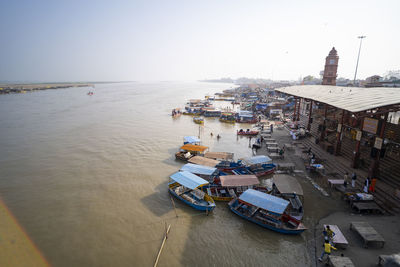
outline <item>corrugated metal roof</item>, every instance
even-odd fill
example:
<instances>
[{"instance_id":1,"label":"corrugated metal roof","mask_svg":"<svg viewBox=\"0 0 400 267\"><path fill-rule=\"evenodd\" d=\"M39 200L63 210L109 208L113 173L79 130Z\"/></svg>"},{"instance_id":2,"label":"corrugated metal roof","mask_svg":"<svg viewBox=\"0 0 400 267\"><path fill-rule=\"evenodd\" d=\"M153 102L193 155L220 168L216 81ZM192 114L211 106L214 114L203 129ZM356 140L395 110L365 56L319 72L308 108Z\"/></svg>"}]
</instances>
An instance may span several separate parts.
<instances>
[{"instance_id":1,"label":"corrugated metal roof","mask_svg":"<svg viewBox=\"0 0 400 267\"><path fill-rule=\"evenodd\" d=\"M253 205L272 212L279 214L283 214L289 203L289 202L281 198L276 197L253 189L249 189L240 195L239 199L243 201Z\"/></svg>"},{"instance_id":2,"label":"corrugated metal roof","mask_svg":"<svg viewBox=\"0 0 400 267\"><path fill-rule=\"evenodd\" d=\"M197 164L202 165L210 167L215 167L218 163L219 165L220 161L212 159L199 156L194 156L187 161L194 164Z\"/></svg>"},{"instance_id":3,"label":"corrugated metal roof","mask_svg":"<svg viewBox=\"0 0 400 267\"><path fill-rule=\"evenodd\" d=\"M220 176L221 184L223 186L244 186L255 185L260 183L256 175L226 175L224 176Z\"/></svg>"},{"instance_id":4,"label":"corrugated metal roof","mask_svg":"<svg viewBox=\"0 0 400 267\"><path fill-rule=\"evenodd\" d=\"M354 113L371 109L400 103L400 88L394 88L383 87L375 88L345 87L322 85L305 85L301 86L294 86L279 88L276 91L300 97L309 99L328 104L335 107L349 111Z\"/></svg>"},{"instance_id":5,"label":"corrugated metal roof","mask_svg":"<svg viewBox=\"0 0 400 267\"><path fill-rule=\"evenodd\" d=\"M272 163L272 159L267 156L263 155L258 155L260 156L255 156L247 158L244 158L243 160L246 164L250 165L261 164L267 164Z\"/></svg>"},{"instance_id":6,"label":"corrugated metal roof","mask_svg":"<svg viewBox=\"0 0 400 267\"><path fill-rule=\"evenodd\" d=\"M195 174L202 175L212 175L215 173L217 173L217 168L214 168L206 166L189 163L187 163L179 170L182 171L187 171Z\"/></svg>"},{"instance_id":7,"label":"corrugated metal roof","mask_svg":"<svg viewBox=\"0 0 400 267\"><path fill-rule=\"evenodd\" d=\"M298 195L303 195L303 190L301 186L295 177L293 177L286 175L274 175L273 179L274 183L278 189L281 194L290 194L294 193Z\"/></svg>"},{"instance_id":8,"label":"corrugated metal roof","mask_svg":"<svg viewBox=\"0 0 400 267\"><path fill-rule=\"evenodd\" d=\"M208 183L207 181L196 175L186 171L181 171L183 172L177 172L170 176L171 179L177 182L182 185L191 189L194 189L200 186L207 185Z\"/></svg>"},{"instance_id":9,"label":"corrugated metal roof","mask_svg":"<svg viewBox=\"0 0 400 267\"><path fill-rule=\"evenodd\" d=\"M226 152L206 152L204 156L204 157L214 159L230 160L233 159L234 153Z\"/></svg>"}]
</instances>

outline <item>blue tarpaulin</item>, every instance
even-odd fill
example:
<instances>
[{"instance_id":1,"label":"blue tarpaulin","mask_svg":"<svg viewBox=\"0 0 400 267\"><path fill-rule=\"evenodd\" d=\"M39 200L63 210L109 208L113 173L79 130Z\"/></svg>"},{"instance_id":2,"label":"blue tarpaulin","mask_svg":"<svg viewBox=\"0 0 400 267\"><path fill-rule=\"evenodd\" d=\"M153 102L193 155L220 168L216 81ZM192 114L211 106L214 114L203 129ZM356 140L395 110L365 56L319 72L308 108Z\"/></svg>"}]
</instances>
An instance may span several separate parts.
<instances>
[{"instance_id":1,"label":"blue tarpaulin","mask_svg":"<svg viewBox=\"0 0 400 267\"><path fill-rule=\"evenodd\" d=\"M263 110L267 109L268 105L269 104L257 104L256 107L257 110Z\"/></svg>"},{"instance_id":2,"label":"blue tarpaulin","mask_svg":"<svg viewBox=\"0 0 400 267\"><path fill-rule=\"evenodd\" d=\"M194 189L200 186L209 184L208 183L208 182L200 177L192 173L186 171L183 171L175 173L169 177L171 178L171 179L182 185L191 189Z\"/></svg>"},{"instance_id":3,"label":"blue tarpaulin","mask_svg":"<svg viewBox=\"0 0 400 267\"><path fill-rule=\"evenodd\" d=\"M185 136L184 139L184 144L188 144L197 143L201 142L201 140L195 136Z\"/></svg>"},{"instance_id":4,"label":"blue tarpaulin","mask_svg":"<svg viewBox=\"0 0 400 267\"><path fill-rule=\"evenodd\" d=\"M187 163L179 170L182 171L187 171L195 174L202 175L212 175L217 173L217 168L210 167L202 165Z\"/></svg>"},{"instance_id":5,"label":"blue tarpaulin","mask_svg":"<svg viewBox=\"0 0 400 267\"><path fill-rule=\"evenodd\" d=\"M272 195L268 194L253 189L249 189L240 195L239 199L243 201L271 212L279 214L283 214L289 203L289 201L287 201L281 198L276 197Z\"/></svg>"},{"instance_id":6,"label":"blue tarpaulin","mask_svg":"<svg viewBox=\"0 0 400 267\"><path fill-rule=\"evenodd\" d=\"M249 165L262 164L267 164L272 163L272 159L267 156L263 155L258 155L260 156L256 156L243 159L244 162Z\"/></svg>"}]
</instances>

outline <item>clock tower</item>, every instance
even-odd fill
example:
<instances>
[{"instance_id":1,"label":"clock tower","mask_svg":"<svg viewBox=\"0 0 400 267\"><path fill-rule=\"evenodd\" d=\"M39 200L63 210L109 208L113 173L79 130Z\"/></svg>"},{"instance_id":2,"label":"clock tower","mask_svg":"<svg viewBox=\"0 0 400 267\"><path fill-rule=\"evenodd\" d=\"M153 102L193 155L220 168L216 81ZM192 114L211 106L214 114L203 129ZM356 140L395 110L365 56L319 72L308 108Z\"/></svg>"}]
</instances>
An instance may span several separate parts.
<instances>
[{"instance_id":1,"label":"clock tower","mask_svg":"<svg viewBox=\"0 0 400 267\"><path fill-rule=\"evenodd\" d=\"M336 81L338 64L339 56L338 58L337 52L334 47L333 47L326 59L323 77L322 85L336 85Z\"/></svg>"}]
</instances>

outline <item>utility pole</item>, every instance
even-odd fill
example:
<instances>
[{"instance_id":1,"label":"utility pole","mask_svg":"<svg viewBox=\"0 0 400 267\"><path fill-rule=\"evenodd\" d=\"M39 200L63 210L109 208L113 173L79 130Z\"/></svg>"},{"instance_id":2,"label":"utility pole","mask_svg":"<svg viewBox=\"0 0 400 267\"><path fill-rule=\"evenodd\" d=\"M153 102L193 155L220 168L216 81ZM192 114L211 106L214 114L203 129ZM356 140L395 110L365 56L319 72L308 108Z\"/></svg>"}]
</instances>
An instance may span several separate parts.
<instances>
[{"instance_id":1,"label":"utility pole","mask_svg":"<svg viewBox=\"0 0 400 267\"><path fill-rule=\"evenodd\" d=\"M359 52L358 53L357 62L355 72L353 84L354 87L355 85L357 72L359 60L361 48L362 43L362 39L366 38L366 36L358 36L358 37L360 40Z\"/></svg>"}]
</instances>

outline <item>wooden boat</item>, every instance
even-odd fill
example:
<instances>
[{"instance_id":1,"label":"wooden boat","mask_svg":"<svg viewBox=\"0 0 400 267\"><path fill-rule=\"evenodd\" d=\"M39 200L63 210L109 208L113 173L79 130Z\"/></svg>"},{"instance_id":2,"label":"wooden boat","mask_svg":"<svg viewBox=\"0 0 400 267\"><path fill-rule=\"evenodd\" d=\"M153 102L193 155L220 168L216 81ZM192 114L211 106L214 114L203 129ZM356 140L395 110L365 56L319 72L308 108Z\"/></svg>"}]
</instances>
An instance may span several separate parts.
<instances>
[{"instance_id":1,"label":"wooden boat","mask_svg":"<svg viewBox=\"0 0 400 267\"><path fill-rule=\"evenodd\" d=\"M179 148L181 150L176 153L175 154L176 159L184 161L187 161L194 156L199 155L200 155L205 152L208 148L209 147L198 145L190 144L186 144Z\"/></svg>"},{"instance_id":2,"label":"wooden boat","mask_svg":"<svg viewBox=\"0 0 400 267\"><path fill-rule=\"evenodd\" d=\"M276 169L276 165L272 163L272 159L267 156L263 155L258 155L260 156L248 157L250 158L245 158L241 161L247 166L245 167L249 173L254 174L258 177L260 177L274 173ZM244 169L243 171L241 167L237 172L244 172Z\"/></svg>"},{"instance_id":3,"label":"wooden boat","mask_svg":"<svg viewBox=\"0 0 400 267\"><path fill-rule=\"evenodd\" d=\"M209 196L199 189L203 186L208 185L207 181L196 175L186 171L178 172L170 176L172 182L169 183L169 192L174 196L186 204L198 210L205 211L211 211L216 207L214 200Z\"/></svg>"},{"instance_id":4,"label":"wooden boat","mask_svg":"<svg viewBox=\"0 0 400 267\"><path fill-rule=\"evenodd\" d=\"M245 132L243 129L239 129L241 130L237 131L237 135L250 136L257 136L259 132L260 131L252 130L247 129Z\"/></svg>"},{"instance_id":5,"label":"wooden boat","mask_svg":"<svg viewBox=\"0 0 400 267\"><path fill-rule=\"evenodd\" d=\"M280 233L289 234L301 234L306 228L300 221L292 217L285 212L289 204L289 201L252 189L248 189L237 198L232 199L228 204L232 212L233 212L243 218L259 225L263 227Z\"/></svg>"},{"instance_id":6,"label":"wooden boat","mask_svg":"<svg viewBox=\"0 0 400 267\"><path fill-rule=\"evenodd\" d=\"M235 123L235 118L234 113L230 112L223 112L220 117L219 120L219 121L229 123Z\"/></svg>"},{"instance_id":7,"label":"wooden boat","mask_svg":"<svg viewBox=\"0 0 400 267\"><path fill-rule=\"evenodd\" d=\"M173 118L176 118L181 116L182 114L181 110L178 108L176 108L172 110L172 114L171 114Z\"/></svg>"},{"instance_id":8,"label":"wooden boat","mask_svg":"<svg viewBox=\"0 0 400 267\"><path fill-rule=\"evenodd\" d=\"M192 164L193 163L188 163L181 167L180 171L186 171L194 174L210 182L213 182L215 177L216 178L219 174L219 170L218 169L214 167L210 167L202 165Z\"/></svg>"},{"instance_id":9,"label":"wooden boat","mask_svg":"<svg viewBox=\"0 0 400 267\"><path fill-rule=\"evenodd\" d=\"M295 177L287 175L280 174L278 175L274 175L273 180L273 189L271 193L273 195L288 200L290 203L288 210L288 212L290 215L298 220L302 220L304 214L303 203L303 190L300 184Z\"/></svg>"},{"instance_id":10,"label":"wooden boat","mask_svg":"<svg viewBox=\"0 0 400 267\"><path fill-rule=\"evenodd\" d=\"M193 117L193 121L198 124L204 124L204 118L200 117Z\"/></svg>"},{"instance_id":11,"label":"wooden boat","mask_svg":"<svg viewBox=\"0 0 400 267\"><path fill-rule=\"evenodd\" d=\"M242 163L241 160L238 160L237 162L226 160L224 160L215 166L220 170L226 172L231 172L236 169L240 168L245 167Z\"/></svg>"},{"instance_id":12,"label":"wooden boat","mask_svg":"<svg viewBox=\"0 0 400 267\"><path fill-rule=\"evenodd\" d=\"M210 195L214 200L219 201L230 201L235 197L239 195L246 190L260 184L258 178L254 175L226 175L219 177L220 183L219 185L216 184L204 187L207 191L208 195Z\"/></svg>"}]
</instances>

